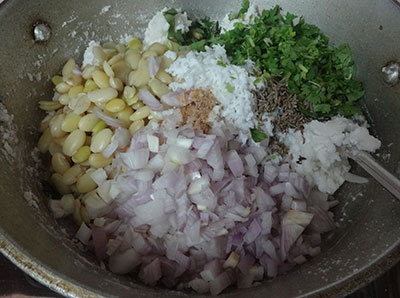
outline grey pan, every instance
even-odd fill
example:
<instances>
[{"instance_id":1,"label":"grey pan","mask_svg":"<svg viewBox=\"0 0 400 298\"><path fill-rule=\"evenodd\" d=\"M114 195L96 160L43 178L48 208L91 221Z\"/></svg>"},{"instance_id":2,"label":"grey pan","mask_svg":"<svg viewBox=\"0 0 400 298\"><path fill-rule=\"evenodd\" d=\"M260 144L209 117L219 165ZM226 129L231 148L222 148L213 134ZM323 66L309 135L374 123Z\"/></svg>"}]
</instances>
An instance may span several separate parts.
<instances>
[{"instance_id":1,"label":"grey pan","mask_svg":"<svg viewBox=\"0 0 400 298\"><path fill-rule=\"evenodd\" d=\"M170 291L160 288L148 288L126 276L116 276L97 266L89 254L81 251L71 242L62 230L71 231L68 222L58 223L52 218L45 204L47 194L43 192L41 181L45 177L37 177L32 169L36 166L31 154L38 138L36 128L43 114L37 110L37 101L52 98L52 86L47 77L56 73L69 57L74 57L79 61L88 41L92 39L103 40L111 37L118 40L122 34L139 32L146 24L145 15L149 15L166 5L183 8L193 15L206 15L215 18L239 7L241 1L215 0L138 1L130 0L65 1L55 0L5 0L0 6L0 99L14 119L18 142L8 139L8 144L12 147L15 157L0 151L0 250L16 264L33 277L61 294L73 297L188 297L195 294ZM286 275L264 283L259 287L243 290L229 290L222 297L294 297L298 296L331 297L343 296L357 289L386 270L400 259L400 203L371 179L367 185L344 185L337 195L341 203L334 209L339 228L325 238L321 254ZM363 81L367 92L363 107L372 125L372 131L383 141L383 147L377 159L392 172L398 171L400 154L400 86L390 87L383 82L381 68L389 61L400 59L400 8L389 0L266 0L254 2L261 7L271 7L278 3L286 10L306 17L307 21L318 25L330 36L333 43L349 43L353 49L355 59L358 65L359 78ZM52 33L48 42L34 43L32 39L32 25L39 21L45 21L50 25ZM29 190L38 198L39 211L27 204L29 197ZM107 5L111 5L110 10L101 15L100 10ZM362 170L355 167L354 173L363 174ZM1 140L0 149L4 149L5 140ZM0 123L6 129L7 123Z\"/></svg>"}]
</instances>

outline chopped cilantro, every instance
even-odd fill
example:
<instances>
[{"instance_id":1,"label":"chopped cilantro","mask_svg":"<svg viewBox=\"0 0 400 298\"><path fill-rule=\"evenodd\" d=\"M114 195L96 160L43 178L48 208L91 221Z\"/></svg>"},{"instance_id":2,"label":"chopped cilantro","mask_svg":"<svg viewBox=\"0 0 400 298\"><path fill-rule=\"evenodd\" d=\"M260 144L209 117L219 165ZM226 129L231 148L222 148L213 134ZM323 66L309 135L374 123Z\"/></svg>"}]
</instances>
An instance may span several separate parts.
<instances>
[{"instance_id":1,"label":"chopped cilantro","mask_svg":"<svg viewBox=\"0 0 400 298\"><path fill-rule=\"evenodd\" d=\"M226 88L229 93L233 93L234 89L232 85L230 83L226 83Z\"/></svg>"},{"instance_id":2,"label":"chopped cilantro","mask_svg":"<svg viewBox=\"0 0 400 298\"><path fill-rule=\"evenodd\" d=\"M301 111L309 117L316 118L328 118L338 114L349 117L358 112L355 102L363 96L364 92L361 83L354 80L355 68L350 49L347 45L342 45L336 48L328 44L329 40L316 26L305 23L304 19L291 14L282 15L278 6L273 9L263 11L260 17L254 18L254 24L246 26L237 26L232 30L219 36L218 43L222 44L231 58L233 64L243 65L248 58L255 62L257 69L267 78L272 76L286 79L291 92L296 94L302 101ZM313 108L311 113L305 101L309 102Z\"/></svg>"},{"instance_id":3,"label":"chopped cilantro","mask_svg":"<svg viewBox=\"0 0 400 298\"><path fill-rule=\"evenodd\" d=\"M240 9L236 18L239 19L244 19L244 16L245 14L248 10L250 6L250 4L249 0L243 0L241 9Z\"/></svg>"},{"instance_id":4,"label":"chopped cilantro","mask_svg":"<svg viewBox=\"0 0 400 298\"><path fill-rule=\"evenodd\" d=\"M221 59L217 61L217 65L225 67L228 66L221 60L223 59Z\"/></svg>"},{"instance_id":5,"label":"chopped cilantro","mask_svg":"<svg viewBox=\"0 0 400 298\"><path fill-rule=\"evenodd\" d=\"M256 85L261 82L261 78L259 77L257 77L254 81L253 83Z\"/></svg>"},{"instance_id":6,"label":"chopped cilantro","mask_svg":"<svg viewBox=\"0 0 400 298\"><path fill-rule=\"evenodd\" d=\"M184 36L181 30L175 31L175 17L177 13L177 11L175 9L171 8L163 13L163 15L166 20L170 26L168 32L168 39L178 43L183 43L185 40Z\"/></svg>"},{"instance_id":7,"label":"chopped cilantro","mask_svg":"<svg viewBox=\"0 0 400 298\"><path fill-rule=\"evenodd\" d=\"M335 47L329 45L329 39L317 26L306 23L303 17L298 17L290 13L283 15L279 6L274 8L269 10L263 10L260 16L253 18L254 24L246 25L240 22L235 23L234 29L221 35L218 23L205 19L193 23L189 32L185 34L169 32L169 39L184 45L184 49L202 51L207 46L221 44L225 49L233 64L242 65L249 59L255 63L257 73L268 79L272 77L285 79L292 93L296 94L301 101L300 109L309 118L326 119L338 114L348 117L360 112L355 102L365 94L361 82L354 79L356 70L351 55L351 49L346 45ZM230 18L241 19L248 10L250 1L244 0L238 14L231 14ZM165 11L168 16L167 20L171 25L173 12Z\"/></svg>"},{"instance_id":8,"label":"chopped cilantro","mask_svg":"<svg viewBox=\"0 0 400 298\"><path fill-rule=\"evenodd\" d=\"M275 160L279 155L278 153L275 153L271 155L270 158L271 160Z\"/></svg>"},{"instance_id":9,"label":"chopped cilantro","mask_svg":"<svg viewBox=\"0 0 400 298\"><path fill-rule=\"evenodd\" d=\"M256 142L260 142L269 137L266 134L259 130L254 128L250 128L251 135L254 141Z\"/></svg>"}]
</instances>

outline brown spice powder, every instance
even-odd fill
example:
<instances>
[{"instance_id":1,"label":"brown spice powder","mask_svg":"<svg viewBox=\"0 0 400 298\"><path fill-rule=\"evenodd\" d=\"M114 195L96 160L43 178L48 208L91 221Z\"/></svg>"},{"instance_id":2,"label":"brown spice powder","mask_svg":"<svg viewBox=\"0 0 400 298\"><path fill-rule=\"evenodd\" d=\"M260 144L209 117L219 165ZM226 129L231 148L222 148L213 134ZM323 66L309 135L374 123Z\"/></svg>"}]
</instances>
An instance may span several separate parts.
<instances>
[{"instance_id":1,"label":"brown spice powder","mask_svg":"<svg viewBox=\"0 0 400 298\"><path fill-rule=\"evenodd\" d=\"M191 122L194 129L201 129L205 133L209 133L211 128L208 122L209 115L213 108L215 104L215 100L214 96L211 91L199 89L195 89L185 93L180 99L181 102L188 102L188 104L181 108L181 112L183 120L183 123Z\"/></svg>"}]
</instances>

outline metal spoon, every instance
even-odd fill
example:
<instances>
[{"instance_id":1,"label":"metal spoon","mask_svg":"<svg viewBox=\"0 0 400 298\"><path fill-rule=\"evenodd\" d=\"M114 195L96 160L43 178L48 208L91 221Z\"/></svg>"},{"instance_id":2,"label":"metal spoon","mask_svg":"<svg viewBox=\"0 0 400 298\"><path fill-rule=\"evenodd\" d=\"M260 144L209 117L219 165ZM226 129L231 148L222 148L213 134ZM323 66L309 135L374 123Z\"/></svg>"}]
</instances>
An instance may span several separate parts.
<instances>
[{"instance_id":1,"label":"metal spoon","mask_svg":"<svg viewBox=\"0 0 400 298\"><path fill-rule=\"evenodd\" d=\"M378 182L398 199L400 200L400 180L397 178L383 167L369 154L365 152L355 149L351 149L346 151L347 155L354 160L365 170Z\"/></svg>"}]
</instances>

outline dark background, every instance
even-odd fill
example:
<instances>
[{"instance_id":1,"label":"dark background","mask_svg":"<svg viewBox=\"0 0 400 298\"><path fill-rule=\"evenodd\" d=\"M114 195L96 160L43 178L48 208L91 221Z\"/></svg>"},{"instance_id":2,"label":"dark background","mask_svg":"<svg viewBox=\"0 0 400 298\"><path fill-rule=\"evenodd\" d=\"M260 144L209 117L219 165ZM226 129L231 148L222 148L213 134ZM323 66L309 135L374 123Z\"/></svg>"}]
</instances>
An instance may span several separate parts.
<instances>
[{"instance_id":1,"label":"dark background","mask_svg":"<svg viewBox=\"0 0 400 298\"><path fill-rule=\"evenodd\" d=\"M21 297L23 295L41 297L60 297L59 295L52 292L34 281L11 263L10 261L0 254L0 296L5 297L3 296ZM400 262L399 264L370 284L353 294L348 296L347 298L400 298Z\"/></svg>"}]
</instances>

